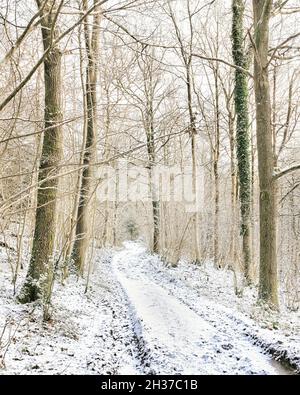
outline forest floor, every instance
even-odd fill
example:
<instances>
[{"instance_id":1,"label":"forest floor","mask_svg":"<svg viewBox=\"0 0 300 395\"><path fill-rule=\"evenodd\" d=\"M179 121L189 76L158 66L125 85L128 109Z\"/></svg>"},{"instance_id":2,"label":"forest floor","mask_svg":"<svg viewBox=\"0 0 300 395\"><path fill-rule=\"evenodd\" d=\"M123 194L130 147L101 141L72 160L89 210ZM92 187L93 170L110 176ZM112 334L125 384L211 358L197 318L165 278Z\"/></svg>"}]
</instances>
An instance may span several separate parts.
<instances>
[{"instance_id":1,"label":"forest floor","mask_svg":"<svg viewBox=\"0 0 300 395\"><path fill-rule=\"evenodd\" d=\"M25 306L16 303L12 290L10 271L2 248L0 258L0 374L225 374L289 374L292 372L274 359L279 358L300 371L300 341L299 314L285 311L275 314L255 304L255 289L247 289L241 299L234 295L232 273L226 270L216 270L210 263L200 267L182 262L177 268L166 267L157 256L150 255L141 243L126 242L121 250L98 250L94 262L93 273L86 293L86 281L71 275L63 285L58 280L54 290L52 321L43 324L41 308L37 303ZM23 282L20 275L18 286Z\"/></svg>"}]
</instances>

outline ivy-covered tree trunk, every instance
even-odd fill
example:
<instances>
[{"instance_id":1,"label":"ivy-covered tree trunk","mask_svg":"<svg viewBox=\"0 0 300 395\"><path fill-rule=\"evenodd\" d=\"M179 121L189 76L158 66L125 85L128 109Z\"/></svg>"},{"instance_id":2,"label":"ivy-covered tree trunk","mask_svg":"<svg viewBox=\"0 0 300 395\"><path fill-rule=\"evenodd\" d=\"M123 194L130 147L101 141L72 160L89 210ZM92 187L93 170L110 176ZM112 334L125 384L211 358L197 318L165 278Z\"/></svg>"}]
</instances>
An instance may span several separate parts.
<instances>
[{"instance_id":1,"label":"ivy-covered tree trunk","mask_svg":"<svg viewBox=\"0 0 300 395\"><path fill-rule=\"evenodd\" d=\"M235 69L235 87L234 91L235 95L236 127L236 142L237 152L240 205L241 217L241 228L243 259L244 272L247 282L251 283L251 190L251 169L250 146L249 114L248 111L248 90L247 75L245 72ZM244 0L233 0L232 5L233 18L232 21L232 52L235 65L247 70L248 66L247 56L244 47L244 39L245 35L244 28Z\"/></svg>"},{"instance_id":2,"label":"ivy-covered tree trunk","mask_svg":"<svg viewBox=\"0 0 300 395\"><path fill-rule=\"evenodd\" d=\"M40 161L38 182L36 218L31 258L25 282L17 299L22 303L26 303L34 301L40 298L44 299L48 297L48 289L51 285L52 272L53 270L52 262L56 225L56 201L58 182L59 165L62 153L61 133L61 129L60 125L62 120L61 109L61 53L58 46L54 45L45 59L44 64L45 103L44 118L44 131L42 151ZM55 24L57 11L53 5L53 1L49 0L46 4L42 11L43 18L41 24L44 50L46 51L53 43L58 34L58 30ZM37 1L38 7L41 2Z\"/></svg>"},{"instance_id":3,"label":"ivy-covered tree trunk","mask_svg":"<svg viewBox=\"0 0 300 395\"><path fill-rule=\"evenodd\" d=\"M272 5L272 0L253 0L254 22L255 59L254 66L254 81L255 91L256 113L257 143L260 196L259 200L260 214L260 268L259 291L259 298L269 304L270 307L278 308L278 286L277 263L276 240L276 185L273 178L274 168L274 160L272 140L271 107L270 91L268 70L269 32L269 22Z\"/></svg>"},{"instance_id":4,"label":"ivy-covered tree trunk","mask_svg":"<svg viewBox=\"0 0 300 395\"><path fill-rule=\"evenodd\" d=\"M85 261L90 239L90 209L92 201L92 188L94 176L92 164L94 160L96 153L97 124L96 120L97 106L97 75L98 69L97 65L99 53L99 39L100 13L100 8L97 7L94 14L92 32L90 31L89 22L86 18L84 22L84 27L85 43L88 62L86 70L86 81L87 131L83 163L84 167L81 180L80 194L77 215L76 233L75 240L73 247L72 256L77 271L82 274L84 270ZM88 7L87 0L82 0L85 12Z\"/></svg>"}]
</instances>

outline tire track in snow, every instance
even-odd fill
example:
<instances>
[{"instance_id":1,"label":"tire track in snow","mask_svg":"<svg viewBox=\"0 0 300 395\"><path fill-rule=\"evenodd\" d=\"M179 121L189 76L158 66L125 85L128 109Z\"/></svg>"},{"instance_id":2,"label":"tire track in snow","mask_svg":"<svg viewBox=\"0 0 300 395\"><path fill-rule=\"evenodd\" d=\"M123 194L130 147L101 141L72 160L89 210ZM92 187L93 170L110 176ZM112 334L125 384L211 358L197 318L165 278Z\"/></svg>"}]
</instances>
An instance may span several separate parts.
<instances>
[{"instance_id":1,"label":"tire track in snow","mask_svg":"<svg viewBox=\"0 0 300 395\"><path fill-rule=\"evenodd\" d=\"M129 318L132 328L133 335L132 342L134 349L133 355L139 363L138 369L139 369L141 374L156 374L156 371L151 368L151 352L144 338L143 333L143 327L142 323L137 314L133 304L131 302L125 289L123 285L117 277L117 279L121 296L123 302L126 307L127 315Z\"/></svg>"},{"instance_id":2,"label":"tire track in snow","mask_svg":"<svg viewBox=\"0 0 300 395\"><path fill-rule=\"evenodd\" d=\"M105 296L101 303L107 307L111 312L111 321L108 326L110 329L110 336L115 344L112 350L109 350L109 361L107 374L146 374L140 360L140 349L132 323L127 296L114 275L111 270L112 258L111 254L105 259L99 257L96 268L98 272L96 276L100 279L105 279L105 283L97 285L106 288Z\"/></svg>"},{"instance_id":3,"label":"tire track in snow","mask_svg":"<svg viewBox=\"0 0 300 395\"><path fill-rule=\"evenodd\" d=\"M157 373L216 374L277 374L270 357L265 355L241 333L233 321L217 308L198 299L201 304L198 310L175 294L176 288L171 292L150 280L141 269L142 259L145 249L139 245L127 243L124 250L117 253L113 259L113 265L117 278L128 296L129 302L132 306L131 310L135 320L138 324L138 336L144 347L146 347L152 369Z\"/></svg>"},{"instance_id":4,"label":"tire track in snow","mask_svg":"<svg viewBox=\"0 0 300 395\"><path fill-rule=\"evenodd\" d=\"M211 323L214 327L222 325L224 332L226 332L226 328L234 326L238 330L240 335L245 337L248 345L249 342L258 349L260 353L264 353L271 358L270 362L278 374L287 375L300 374L300 357L286 349L280 340L272 339L261 334L258 329L248 318L244 317L239 313L233 313L229 308L222 305L217 306L209 299L201 294L198 290L194 288L187 282L177 278L172 277L171 273L162 273L158 271L156 274L158 278L154 278L156 283L158 279L165 277L160 284L166 291L178 299L184 304L207 321ZM184 298L176 293L176 286L185 289L187 294L194 294L194 298ZM200 302L200 304L195 301Z\"/></svg>"},{"instance_id":5,"label":"tire track in snow","mask_svg":"<svg viewBox=\"0 0 300 395\"><path fill-rule=\"evenodd\" d=\"M280 352L276 349L274 349L272 344L265 343L255 332L255 329L247 324L239 318L231 314L227 311L228 309L222 306L204 306L208 310L203 312L203 305L200 307L192 304L177 295L167 287L163 286L162 287L193 311L208 322L214 327L222 326L222 330L229 338L231 334L226 328L234 326L240 331L239 336L244 336L243 342L249 347L249 342L252 347L256 347L259 353L262 353L270 357L270 363L274 368L277 373L282 375L296 374L298 367L286 354L285 351ZM222 345L225 350L227 346L226 343ZM216 311L219 311L219 313L216 320ZM200 293L196 291L198 296L201 297ZM229 343L229 347L231 347L231 343Z\"/></svg>"}]
</instances>

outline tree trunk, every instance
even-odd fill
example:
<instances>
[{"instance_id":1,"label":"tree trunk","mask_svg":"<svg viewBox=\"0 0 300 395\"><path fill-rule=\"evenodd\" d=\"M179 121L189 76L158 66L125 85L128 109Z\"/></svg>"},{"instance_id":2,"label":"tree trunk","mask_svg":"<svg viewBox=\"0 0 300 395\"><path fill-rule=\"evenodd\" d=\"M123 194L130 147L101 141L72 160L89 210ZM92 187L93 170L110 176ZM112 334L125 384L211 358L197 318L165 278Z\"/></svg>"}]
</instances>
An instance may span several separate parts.
<instances>
[{"instance_id":1,"label":"tree trunk","mask_svg":"<svg viewBox=\"0 0 300 395\"><path fill-rule=\"evenodd\" d=\"M230 113L228 124L229 131L230 149L230 160L231 182L231 216L230 245L230 249L229 253L230 259L230 264L235 271L237 258L236 237L236 210L237 206L236 201L236 190L237 178L235 150L235 138L234 123L234 119Z\"/></svg>"},{"instance_id":2,"label":"tree trunk","mask_svg":"<svg viewBox=\"0 0 300 395\"><path fill-rule=\"evenodd\" d=\"M271 111L270 89L268 75L269 22L272 4L272 0L253 0L255 43L254 82L255 90L256 114L258 161L260 195L259 201L260 213L260 268L259 291L259 299L267 303L272 307L278 308L278 287L276 237L276 185L273 179L274 165L272 138Z\"/></svg>"},{"instance_id":3,"label":"tree trunk","mask_svg":"<svg viewBox=\"0 0 300 395\"><path fill-rule=\"evenodd\" d=\"M237 153L239 184L240 192L241 230L243 258L243 268L245 277L247 282L251 284L251 191L251 172L250 149L249 117L248 108L248 86L246 73L236 69L235 72L235 107L237 120L236 123L236 131ZM234 62L237 66L247 69L248 63L244 48L244 0L233 0L232 7L233 12L232 31L232 50Z\"/></svg>"},{"instance_id":4,"label":"tree trunk","mask_svg":"<svg viewBox=\"0 0 300 395\"><path fill-rule=\"evenodd\" d=\"M154 135L154 131L152 111L152 104L151 109L149 113L149 118L147 136L147 146L149 162L149 168L150 188L152 209L153 221L153 238L152 251L158 254L160 249L159 240L160 242L160 208L159 197L158 199L156 188L153 171L153 167L155 164L155 150Z\"/></svg>"},{"instance_id":5,"label":"tree trunk","mask_svg":"<svg viewBox=\"0 0 300 395\"><path fill-rule=\"evenodd\" d=\"M192 92L191 67L191 57L186 65L187 91L188 104L190 127L191 143L192 165L192 184L193 194L195 201L195 212L192 218L192 223L194 230L195 263L199 265L201 261L200 244L200 216L198 204L197 187L197 173L196 144L196 135L197 133L195 121L196 121L194 111L193 113Z\"/></svg>"},{"instance_id":6,"label":"tree trunk","mask_svg":"<svg viewBox=\"0 0 300 395\"><path fill-rule=\"evenodd\" d=\"M218 64L214 71L215 87L215 140L213 150L213 164L214 186L214 234L213 238L214 260L214 264L217 268L221 266L220 262L219 251L219 209L220 193L219 170L220 143L220 112L219 95L218 72Z\"/></svg>"},{"instance_id":7,"label":"tree trunk","mask_svg":"<svg viewBox=\"0 0 300 395\"><path fill-rule=\"evenodd\" d=\"M159 239L160 233L159 218L159 201L155 200L153 200L152 203L153 215L154 223L153 242L153 252L158 254L159 252Z\"/></svg>"},{"instance_id":8,"label":"tree trunk","mask_svg":"<svg viewBox=\"0 0 300 395\"><path fill-rule=\"evenodd\" d=\"M153 169L156 163L155 129L155 119L154 102L156 83L153 79L153 53L150 58L147 54L144 59L142 55L143 66L140 66L143 74L146 103L144 118L144 126L146 134L147 143L148 165L149 174L152 211L153 224L152 243L152 252L158 254L160 251L160 209L159 192L157 189L157 181L154 179L155 175Z\"/></svg>"},{"instance_id":9,"label":"tree trunk","mask_svg":"<svg viewBox=\"0 0 300 395\"><path fill-rule=\"evenodd\" d=\"M97 7L93 19L93 26L91 34L90 32L88 20L85 20L84 25L85 40L88 62L86 73L86 89L87 121L87 132L83 163L84 167L81 182L80 194L77 215L76 236L73 248L72 257L75 266L78 272L82 274L84 270L84 266L90 238L90 210L92 201L91 197L94 175L92 164L96 154L96 139L97 135L96 131L97 127L96 119L97 103L97 94L96 90L97 80L97 64L99 53L99 36L100 14L99 7ZM85 9L87 9L87 1L84 0L83 4Z\"/></svg>"},{"instance_id":10,"label":"tree trunk","mask_svg":"<svg viewBox=\"0 0 300 395\"><path fill-rule=\"evenodd\" d=\"M57 44L51 50L44 61L45 108L44 111L44 133L42 151L39 168L36 216L31 258L25 282L18 298L21 303L26 303L34 301L40 298L46 299L48 296L48 289L53 273L53 268L52 264L56 225L56 202L58 182L59 165L62 153L61 132L60 124L62 120L61 109L61 53ZM43 42L43 46L45 51L52 45L53 41L58 35L58 30L55 25L56 19L56 11L53 7L52 1L48 1L42 12L43 16L41 24Z\"/></svg>"},{"instance_id":11,"label":"tree trunk","mask_svg":"<svg viewBox=\"0 0 300 395\"><path fill-rule=\"evenodd\" d=\"M105 161L109 161L111 154L111 148L110 135L109 137L111 126L111 115L110 113L111 109L110 96L109 85L104 85L103 89L105 93L106 101L105 116L104 127L105 131L104 142L104 152L103 156ZM105 247L111 243L110 237L110 226L110 205L108 196L104 204L104 220L103 227L102 242L102 246Z\"/></svg>"},{"instance_id":12,"label":"tree trunk","mask_svg":"<svg viewBox=\"0 0 300 395\"><path fill-rule=\"evenodd\" d=\"M255 199L256 194L255 171L255 140L254 131L252 127L251 129L251 232L252 238L251 236L252 247L251 249L252 255L251 259L252 263L252 278L255 279L257 278L257 270L256 266L257 258L256 248L257 242L256 244L256 239L254 236L256 233L256 223L255 218L256 212L255 207L256 197Z\"/></svg>"},{"instance_id":13,"label":"tree trunk","mask_svg":"<svg viewBox=\"0 0 300 395\"><path fill-rule=\"evenodd\" d=\"M82 167L84 162L84 155L86 142L87 132L87 108L86 97L87 99L86 91L84 59L84 49L82 45L81 28L78 35L79 37L79 43L80 47L79 51L80 69L80 76L82 92L83 106L84 110L83 129L83 135L80 156L79 164L80 168L78 172L77 177L75 189L75 194L72 211L70 223L68 239L66 249L66 256L64 268L64 278L66 278L68 274L68 269L70 261L72 257L73 248L77 222L77 214L79 202L83 171Z\"/></svg>"}]
</instances>

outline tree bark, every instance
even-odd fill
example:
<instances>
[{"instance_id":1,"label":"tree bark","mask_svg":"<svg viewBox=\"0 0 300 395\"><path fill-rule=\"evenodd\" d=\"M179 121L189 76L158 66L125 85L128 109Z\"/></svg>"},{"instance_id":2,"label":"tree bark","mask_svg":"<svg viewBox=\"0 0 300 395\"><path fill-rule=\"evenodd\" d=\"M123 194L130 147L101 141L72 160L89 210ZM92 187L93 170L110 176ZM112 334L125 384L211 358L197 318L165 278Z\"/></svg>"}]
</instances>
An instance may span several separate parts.
<instances>
[{"instance_id":1,"label":"tree bark","mask_svg":"<svg viewBox=\"0 0 300 395\"><path fill-rule=\"evenodd\" d=\"M187 94L189 115L191 142L192 166L192 182L193 194L195 201L195 212L192 218L192 223L194 231L195 264L201 264L200 239L200 216L198 204L198 200L197 191L198 191L197 184L197 169L196 148L196 136L197 132L195 123L196 119L193 109L191 70L191 56L186 63L186 80Z\"/></svg>"},{"instance_id":2,"label":"tree bark","mask_svg":"<svg viewBox=\"0 0 300 395\"><path fill-rule=\"evenodd\" d=\"M87 113L87 105L86 100L87 96L86 91L86 76L84 64L84 49L82 43L81 25L78 34L79 43L80 47L79 52L80 76L84 114L83 119L83 132L81 148L79 163L80 168L78 172L75 189L75 194L74 198L72 211L71 215L69 231L68 239L66 249L66 256L64 270L64 278L67 278L68 272L69 264L72 258L73 249L76 232L77 220L77 214L79 202L81 187L83 170L82 167L84 163L84 155L86 142L87 132L87 122L88 118Z\"/></svg>"},{"instance_id":3,"label":"tree bark","mask_svg":"<svg viewBox=\"0 0 300 395\"><path fill-rule=\"evenodd\" d=\"M96 152L97 125L96 121L97 103L97 64L99 53L99 36L100 14L100 8L96 7L93 19L93 25L92 32L90 32L88 20L84 20L84 28L85 42L88 61L86 72L86 89L87 121L87 132L83 163L84 167L82 175L79 201L77 215L76 235L72 253L72 258L78 273L83 274L87 251L88 250L90 235L90 216L89 210L91 206L91 202L92 184L94 177L92 164L95 158ZM86 12L88 6L86 0L82 3ZM95 5L97 0L94 0Z\"/></svg>"},{"instance_id":4,"label":"tree bark","mask_svg":"<svg viewBox=\"0 0 300 395\"><path fill-rule=\"evenodd\" d=\"M230 161L231 183L231 219L230 242L230 249L229 253L230 259L230 264L235 271L237 258L236 237L236 210L237 206L236 202L237 198L236 199L237 177L236 165L235 146L235 140L234 117L229 113L228 127L229 131L230 151Z\"/></svg>"},{"instance_id":5,"label":"tree bark","mask_svg":"<svg viewBox=\"0 0 300 395\"><path fill-rule=\"evenodd\" d=\"M25 282L17 299L22 303L26 303L34 301L40 298L46 299L48 294L47 288L51 282L53 269L52 264L56 225L56 202L58 182L59 182L57 175L59 171L59 166L62 154L61 131L60 123L62 119L61 108L61 53L59 48L56 44L49 52L44 61L44 76L45 94L44 125L45 129L44 133L42 151L39 168L39 185L37 193L37 204L34 235L31 258ZM58 30L56 26L56 11L53 6L53 2L49 0L42 11L42 17L41 26L44 50L46 51L53 43L58 34Z\"/></svg>"},{"instance_id":6,"label":"tree bark","mask_svg":"<svg viewBox=\"0 0 300 395\"><path fill-rule=\"evenodd\" d=\"M277 263L276 240L276 186L273 179L274 165L274 160L272 138L271 111L270 86L269 86L268 63L269 35L269 22L272 5L272 0L253 0L255 47L254 70L254 79L256 110L257 146L260 195L259 199L260 217L260 267L259 290L259 299L267 303L271 307L278 308L278 286Z\"/></svg>"},{"instance_id":7,"label":"tree bark","mask_svg":"<svg viewBox=\"0 0 300 395\"><path fill-rule=\"evenodd\" d=\"M252 283L251 273L251 179L250 141L248 102L248 91L247 74L235 68L235 87L234 91L235 97L235 107L237 120L236 125L237 158L238 164L238 171L240 194L239 193L240 201L241 223L240 231L242 238L243 264L244 274L247 282ZM247 70L248 68L248 63L244 48L244 0L233 0L232 7L233 14L232 27L232 52L235 65Z\"/></svg>"},{"instance_id":8,"label":"tree bark","mask_svg":"<svg viewBox=\"0 0 300 395\"><path fill-rule=\"evenodd\" d=\"M157 194L156 188L153 171L153 167L155 164L155 154L154 131L154 123L153 116L152 101L149 109L148 119L147 136L147 147L149 162L150 191L151 195L151 199L153 219L153 238L152 251L158 254L160 249L160 203Z\"/></svg>"},{"instance_id":9,"label":"tree bark","mask_svg":"<svg viewBox=\"0 0 300 395\"><path fill-rule=\"evenodd\" d=\"M154 103L157 82L154 80L153 63L153 52L151 55L147 53L141 56L142 63L138 63L142 72L144 80L144 94L146 100L143 119L146 136L146 142L148 158L148 165L147 163L150 185L150 195L152 210L153 225L152 242L152 252L157 254L160 253L160 209L159 190L157 190L157 184L155 179L154 168L156 161L155 130L155 114Z\"/></svg>"},{"instance_id":10,"label":"tree bark","mask_svg":"<svg viewBox=\"0 0 300 395\"><path fill-rule=\"evenodd\" d=\"M214 230L213 243L214 265L217 267L221 267L219 252L219 216L220 206L219 208L220 200L220 192L219 169L220 145L220 111L219 94L218 71L218 64L214 70L215 96L215 131L213 151L213 165L214 187Z\"/></svg>"}]
</instances>

